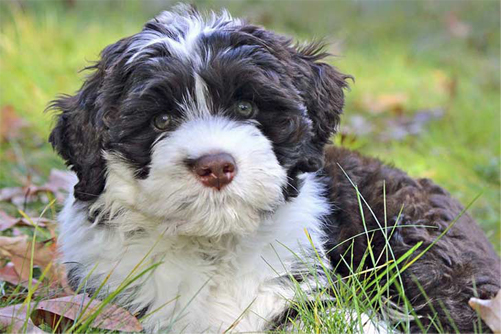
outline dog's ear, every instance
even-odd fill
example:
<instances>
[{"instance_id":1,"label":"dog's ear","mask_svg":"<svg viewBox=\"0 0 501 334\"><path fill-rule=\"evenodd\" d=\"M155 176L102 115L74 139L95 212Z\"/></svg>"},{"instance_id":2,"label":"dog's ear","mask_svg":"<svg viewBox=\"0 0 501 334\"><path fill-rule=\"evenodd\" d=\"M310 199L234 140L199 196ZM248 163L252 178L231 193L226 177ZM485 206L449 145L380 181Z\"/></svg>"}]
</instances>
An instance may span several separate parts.
<instances>
[{"instance_id":1,"label":"dog's ear","mask_svg":"<svg viewBox=\"0 0 501 334\"><path fill-rule=\"evenodd\" d=\"M344 91L348 86L347 79L354 79L350 76L343 74L332 66L321 61L330 54L323 52L324 44L320 42L314 42L301 47L292 45L292 39L279 35L257 26L245 25L240 30L245 33L256 38L258 44L264 47L286 66L293 85L300 95L307 110L307 114L312 123L312 137L300 147L302 157L294 168L299 172L314 172L323 167L323 150L324 146L336 131L344 105Z\"/></svg>"},{"instance_id":2,"label":"dog's ear","mask_svg":"<svg viewBox=\"0 0 501 334\"><path fill-rule=\"evenodd\" d=\"M348 88L347 80L353 77L340 73L336 68L322 61L329 54L322 52L324 45L321 43L315 42L303 47L295 47L291 50L293 63L296 68L295 85L302 97L307 109L308 116L312 122L312 130L313 134L311 140L303 145L302 150L303 158L299 162L297 167L300 171L307 172L313 172L319 170L323 165L323 149L337 129L344 106L344 89Z\"/></svg>"},{"instance_id":3,"label":"dog's ear","mask_svg":"<svg viewBox=\"0 0 501 334\"><path fill-rule=\"evenodd\" d=\"M103 143L106 136L106 125L104 119L108 111L110 104L103 95L104 91L108 91L106 96L117 95L120 88L111 84L107 85L105 81L116 80L108 77L110 68L116 65L123 56L127 43L127 38L109 46L102 51L100 60L94 65L87 68L94 71L86 80L79 91L74 95L64 95L55 100L49 105L48 109L58 111L57 122L49 137L49 141L66 163L77 175L79 181L74 188L74 197L83 201L93 201L104 190L106 169L104 159L102 155ZM114 86L115 92L111 92L106 86Z\"/></svg>"},{"instance_id":4,"label":"dog's ear","mask_svg":"<svg viewBox=\"0 0 501 334\"><path fill-rule=\"evenodd\" d=\"M295 47L296 53L292 56L297 60L299 75L296 81L296 85L305 102L308 114L313 123L314 135L314 141L322 146L328 142L332 135L336 132L343 109L344 105L344 89L348 88L347 79L353 79L351 76L340 73L336 68L322 61L328 54L322 51L324 47L323 43L315 42L302 47Z\"/></svg>"}]
</instances>

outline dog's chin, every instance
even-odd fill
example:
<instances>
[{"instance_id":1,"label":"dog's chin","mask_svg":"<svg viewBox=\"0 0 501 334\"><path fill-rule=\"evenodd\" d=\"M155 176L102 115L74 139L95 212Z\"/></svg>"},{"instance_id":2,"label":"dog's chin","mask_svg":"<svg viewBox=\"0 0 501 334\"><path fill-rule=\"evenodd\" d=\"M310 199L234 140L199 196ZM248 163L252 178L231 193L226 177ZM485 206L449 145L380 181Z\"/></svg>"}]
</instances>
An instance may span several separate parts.
<instances>
[{"instance_id":1,"label":"dog's chin","mask_svg":"<svg viewBox=\"0 0 501 334\"><path fill-rule=\"evenodd\" d=\"M158 184L158 188L165 191L151 191L142 192L138 195L140 212L146 217L150 217L155 223L154 229L158 232L169 236L176 235L202 237L218 237L229 234L242 236L256 231L276 210L284 201L281 188L277 187L274 193L269 193L259 196L256 192L249 197L241 197L245 194L239 193L227 186L220 190L215 190L194 184L182 187L180 183L177 188L171 184Z\"/></svg>"},{"instance_id":2,"label":"dog's chin","mask_svg":"<svg viewBox=\"0 0 501 334\"><path fill-rule=\"evenodd\" d=\"M247 188L247 196L242 192L235 191L234 187L227 186L220 190L216 190L198 185L196 180L187 185L182 182L170 182L158 183L151 180L144 180L135 195L132 205L123 204L122 209L129 215L135 215L136 219L129 221L134 221L135 226L128 227L123 225L128 223L124 220L120 228L126 230L141 229L165 234L167 236L217 237L229 234L242 236L256 231L278 207L284 203L282 187L268 185L273 190L263 194Z\"/></svg>"},{"instance_id":3,"label":"dog's chin","mask_svg":"<svg viewBox=\"0 0 501 334\"><path fill-rule=\"evenodd\" d=\"M130 219L136 226L130 228L154 231L168 235L181 235L203 237L216 237L228 234L243 235L256 231L279 206L284 203L284 191L287 179L286 170L279 164L268 139L259 131L255 125L218 118L190 121L157 142L152 150L152 160L148 176L143 179L137 179L128 163L114 154L106 154L108 172L105 191L102 203L119 202L125 210L140 215L142 219ZM197 176L186 164L186 160L199 157L214 152L223 152L232 156L235 161L236 174L231 182L219 189L204 185ZM120 228L125 229L127 222L123 222Z\"/></svg>"}]
</instances>

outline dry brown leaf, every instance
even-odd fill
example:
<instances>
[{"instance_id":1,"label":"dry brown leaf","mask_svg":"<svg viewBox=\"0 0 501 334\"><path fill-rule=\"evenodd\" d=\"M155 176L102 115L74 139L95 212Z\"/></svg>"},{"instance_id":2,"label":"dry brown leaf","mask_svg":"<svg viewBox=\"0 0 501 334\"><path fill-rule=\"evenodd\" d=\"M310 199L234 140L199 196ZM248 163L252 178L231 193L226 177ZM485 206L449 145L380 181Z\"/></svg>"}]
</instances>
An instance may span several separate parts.
<instances>
[{"instance_id":1,"label":"dry brown leaf","mask_svg":"<svg viewBox=\"0 0 501 334\"><path fill-rule=\"evenodd\" d=\"M6 201L11 202L17 206L20 206L39 199L39 195L48 192L52 193L55 196L59 203L63 203L68 191L72 185L76 183L76 176L71 172L52 169L49 177L49 181L43 186L36 186L29 183L23 187L13 187L0 189L0 201Z\"/></svg>"},{"instance_id":2,"label":"dry brown leaf","mask_svg":"<svg viewBox=\"0 0 501 334\"><path fill-rule=\"evenodd\" d=\"M7 201L12 203L17 206L21 206L27 203L37 200L37 196L42 192L48 192L46 191L52 192L52 190L48 188L44 187L39 187L32 185L24 187L18 187L4 188L0 189L0 201Z\"/></svg>"},{"instance_id":3,"label":"dry brown leaf","mask_svg":"<svg viewBox=\"0 0 501 334\"><path fill-rule=\"evenodd\" d=\"M431 121L442 118L444 114L444 110L439 108L415 111L412 115L408 115L390 118L385 121L385 130L381 135L382 140L397 140L399 141L405 139L408 135L414 136L418 135L425 131L426 127Z\"/></svg>"},{"instance_id":4,"label":"dry brown leaf","mask_svg":"<svg viewBox=\"0 0 501 334\"><path fill-rule=\"evenodd\" d=\"M445 20L445 22L447 30L452 36L460 38L465 38L467 37L471 34L472 26L460 20L456 12L450 12L446 15Z\"/></svg>"},{"instance_id":5,"label":"dry brown leaf","mask_svg":"<svg viewBox=\"0 0 501 334\"><path fill-rule=\"evenodd\" d=\"M66 296L75 295L75 293L72 289L68 282L65 268L63 263L57 262L53 269L53 275L49 279L48 293L51 295L51 298L63 297Z\"/></svg>"},{"instance_id":6,"label":"dry brown leaf","mask_svg":"<svg viewBox=\"0 0 501 334\"><path fill-rule=\"evenodd\" d=\"M77 181L76 175L71 172L62 170L52 169L50 172L49 180L44 186L45 188L50 189L57 199L59 203L63 203L66 196L68 192L71 188Z\"/></svg>"},{"instance_id":7,"label":"dry brown leaf","mask_svg":"<svg viewBox=\"0 0 501 334\"><path fill-rule=\"evenodd\" d=\"M50 172L49 180L46 186L58 190L68 190L77 180L76 175L71 172L63 170L52 169Z\"/></svg>"},{"instance_id":8,"label":"dry brown leaf","mask_svg":"<svg viewBox=\"0 0 501 334\"><path fill-rule=\"evenodd\" d=\"M9 105L6 105L1 108L0 119L0 142L8 140L14 138L18 137L20 132L19 131L22 127L26 125L26 123L22 118L17 115L13 106Z\"/></svg>"},{"instance_id":9,"label":"dry brown leaf","mask_svg":"<svg viewBox=\"0 0 501 334\"><path fill-rule=\"evenodd\" d=\"M17 219L12 217L3 211L0 211L0 231L3 231L12 227L17 224Z\"/></svg>"},{"instance_id":10,"label":"dry brown leaf","mask_svg":"<svg viewBox=\"0 0 501 334\"><path fill-rule=\"evenodd\" d=\"M5 258L10 259L22 280L29 280L31 249L32 241L28 240L28 236L24 235L13 237L0 236L0 255ZM37 242L35 244L33 263L39 266L43 269L48 265L53 262L57 253L54 244L48 246L45 243ZM55 269L52 268L49 276L53 275Z\"/></svg>"},{"instance_id":11,"label":"dry brown leaf","mask_svg":"<svg viewBox=\"0 0 501 334\"><path fill-rule=\"evenodd\" d=\"M46 227L50 225L55 225L55 221L47 218L40 217L38 218L32 218L28 219L24 218L19 218L17 219L17 223L18 225L31 226L31 227L35 226L42 227Z\"/></svg>"},{"instance_id":12,"label":"dry brown leaf","mask_svg":"<svg viewBox=\"0 0 501 334\"><path fill-rule=\"evenodd\" d=\"M25 235L25 233L17 227L13 227L12 230L12 236L20 236Z\"/></svg>"},{"instance_id":13,"label":"dry brown leaf","mask_svg":"<svg viewBox=\"0 0 501 334\"><path fill-rule=\"evenodd\" d=\"M489 300L485 300L476 298L472 298L469 300L469 304L474 310L478 312L483 321L487 324L492 331L497 334L501 333L501 289L497 294L495 298Z\"/></svg>"},{"instance_id":14,"label":"dry brown leaf","mask_svg":"<svg viewBox=\"0 0 501 334\"><path fill-rule=\"evenodd\" d=\"M56 324L60 321L63 329L65 325L73 324L74 320L83 317L87 317L95 313L101 305L101 301L93 300L85 294L79 294L60 298L43 301L38 304L31 316L33 323L37 325L44 323L50 326ZM94 328L130 332L137 332L143 330L138 320L126 310L115 305L107 304L101 311L93 322L90 327ZM88 305L84 314L80 313Z\"/></svg>"},{"instance_id":15,"label":"dry brown leaf","mask_svg":"<svg viewBox=\"0 0 501 334\"><path fill-rule=\"evenodd\" d=\"M13 263L9 262L2 268L0 268L0 280L5 281L14 285L20 285L26 288L29 288L29 284L27 279L23 279L16 270L15 267ZM37 284L37 280L33 279L32 280L32 286L36 284Z\"/></svg>"},{"instance_id":16,"label":"dry brown leaf","mask_svg":"<svg viewBox=\"0 0 501 334\"><path fill-rule=\"evenodd\" d=\"M382 94L375 97L371 95L365 95L362 100L362 107L366 110L370 112L375 114L379 114L385 112L390 112L396 115L402 115L407 108L408 96L404 93L394 93L390 94Z\"/></svg>"},{"instance_id":17,"label":"dry brown leaf","mask_svg":"<svg viewBox=\"0 0 501 334\"><path fill-rule=\"evenodd\" d=\"M55 226L55 221L45 218L32 218L28 219L24 218L15 218L9 215L3 211L0 211L0 231L3 231L17 225L29 226L33 226L35 225L39 227Z\"/></svg>"},{"instance_id":18,"label":"dry brown leaf","mask_svg":"<svg viewBox=\"0 0 501 334\"><path fill-rule=\"evenodd\" d=\"M6 187L8 188L4 188L0 189L0 201L12 201L12 199L21 196L23 196L23 200L24 198L25 192L22 187Z\"/></svg>"},{"instance_id":19,"label":"dry brown leaf","mask_svg":"<svg viewBox=\"0 0 501 334\"><path fill-rule=\"evenodd\" d=\"M22 332L39 334L45 332L35 326L29 317L27 317L26 309L26 305L19 304L2 308L0 308L0 326L2 330L8 329L8 333L15 333ZM25 328L24 326L25 322L27 322Z\"/></svg>"}]
</instances>

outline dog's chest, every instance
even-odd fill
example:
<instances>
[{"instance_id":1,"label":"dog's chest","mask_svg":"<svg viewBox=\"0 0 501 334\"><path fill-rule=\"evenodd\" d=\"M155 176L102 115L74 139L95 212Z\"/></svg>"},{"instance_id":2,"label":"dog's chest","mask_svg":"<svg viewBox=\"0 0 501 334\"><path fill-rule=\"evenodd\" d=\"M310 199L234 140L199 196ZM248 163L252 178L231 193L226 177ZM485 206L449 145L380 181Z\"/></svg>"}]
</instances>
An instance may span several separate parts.
<instances>
[{"instance_id":1,"label":"dog's chest","mask_svg":"<svg viewBox=\"0 0 501 334\"><path fill-rule=\"evenodd\" d=\"M126 279L137 275L152 265L156 267L131 284L119 297L116 303L129 308L133 313L147 310L143 326L147 332L222 332L228 329L238 331L257 331L269 328L268 323L285 310L287 301L293 299L294 289L288 280L290 270L299 271L307 268L297 268L303 261L298 261L297 256L311 254L311 243L321 245L320 218L328 212L328 206L319 193L323 190L310 180L303 185L300 195L292 201L280 207L270 219L262 222L258 230L249 235L205 240L189 237L164 235L162 226L154 229L148 220L130 211L123 212L105 225L90 226L86 212L69 201L60 216L61 224L60 247L66 263L80 283L88 278L85 286L94 291L106 280L106 289L102 289L103 297L110 291L116 291ZM143 230L131 233L122 229L132 226L144 226Z\"/></svg>"},{"instance_id":2,"label":"dog's chest","mask_svg":"<svg viewBox=\"0 0 501 334\"><path fill-rule=\"evenodd\" d=\"M265 262L261 259L254 263L252 271L248 266L241 266L236 259L211 257L198 254L189 254L185 252L183 256L179 253L175 256L164 256L162 263L139 288L138 295L151 295L150 311L162 308L147 319L146 326L155 329L161 329L156 325L161 323L164 329L167 318L171 321L171 329L175 332L184 328L192 332L221 332L231 329L242 331L252 330L265 327L267 321L272 320L269 316L280 313L285 305L286 298L291 297L291 289L286 288L281 279L263 279L274 275L265 267ZM170 301L166 306L165 301ZM155 291L152 295L152 287Z\"/></svg>"}]
</instances>

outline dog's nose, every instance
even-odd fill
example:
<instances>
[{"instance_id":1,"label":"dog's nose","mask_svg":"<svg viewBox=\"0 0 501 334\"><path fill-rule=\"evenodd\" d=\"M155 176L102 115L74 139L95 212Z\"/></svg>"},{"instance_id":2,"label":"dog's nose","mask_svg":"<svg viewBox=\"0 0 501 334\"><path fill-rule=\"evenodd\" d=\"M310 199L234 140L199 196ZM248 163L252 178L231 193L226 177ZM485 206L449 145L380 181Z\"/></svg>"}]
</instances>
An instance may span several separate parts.
<instances>
[{"instance_id":1,"label":"dog's nose","mask_svg":"<svg viewBox=\"0 0 501 334\"><path fill-rule=\"evenodd\" d=\"M232 181L236 173L236 164L234 159L230 154L224 153L220 153L216 154L212 154L203 156L194 161L193 170L200 180L205 186L220 190Z\"/></svg>"}]
</instances>

